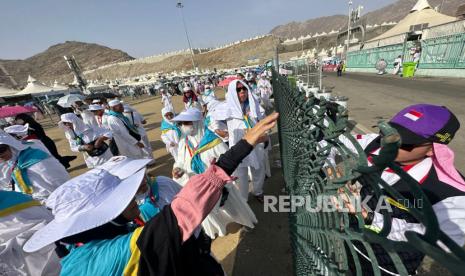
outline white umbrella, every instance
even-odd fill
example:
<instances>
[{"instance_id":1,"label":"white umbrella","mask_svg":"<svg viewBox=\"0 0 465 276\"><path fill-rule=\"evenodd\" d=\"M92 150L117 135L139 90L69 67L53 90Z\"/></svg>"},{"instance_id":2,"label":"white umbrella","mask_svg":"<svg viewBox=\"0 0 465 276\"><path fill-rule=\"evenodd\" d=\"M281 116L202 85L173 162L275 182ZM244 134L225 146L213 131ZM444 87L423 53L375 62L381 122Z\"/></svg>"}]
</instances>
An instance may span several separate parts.
<instances>
[{"instance_id":1,"label":"white umbrella","mask_svg":"<svg viewBox=\"0 0 465 276\"><path fill-rule=\"evenodd\" d=\"M58 100L57 104L65 108L71 107L72 104L77 101L82 101L85 97L81 95L77 94L70 94L62 97Z\"/></svg>"}]
</instances>

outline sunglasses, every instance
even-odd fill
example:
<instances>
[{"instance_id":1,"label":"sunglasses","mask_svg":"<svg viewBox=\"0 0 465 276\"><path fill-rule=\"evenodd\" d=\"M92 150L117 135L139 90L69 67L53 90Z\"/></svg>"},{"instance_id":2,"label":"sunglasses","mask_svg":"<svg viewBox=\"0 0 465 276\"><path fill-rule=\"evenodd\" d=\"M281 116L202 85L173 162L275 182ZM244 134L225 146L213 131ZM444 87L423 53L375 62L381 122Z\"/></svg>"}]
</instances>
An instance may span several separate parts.
<instances>
[{"instance_id":1,"label":"sunglasses","mask_svg":"<svg viewBox=\"0 0 465 276\"><path fill-rule=\"evenodd\" d=\"M237 87L236 90L237 94L238 93L242 91L246 91L247 93L247 88L243 86L239 87Z\"/></svg>"},{"instance_id":2,"label":"sunglasses","mask_svg":"<svg viewBox=\"0 0 465 276\"><path fill-rule=\"evenodd\" d=\"M400 147L400 149L410 152L414 150L416 148L428 146L432 145L431 143L428 143L424 144L417 145L413 144L402 144Z\"/></svg>"}]
</instances>

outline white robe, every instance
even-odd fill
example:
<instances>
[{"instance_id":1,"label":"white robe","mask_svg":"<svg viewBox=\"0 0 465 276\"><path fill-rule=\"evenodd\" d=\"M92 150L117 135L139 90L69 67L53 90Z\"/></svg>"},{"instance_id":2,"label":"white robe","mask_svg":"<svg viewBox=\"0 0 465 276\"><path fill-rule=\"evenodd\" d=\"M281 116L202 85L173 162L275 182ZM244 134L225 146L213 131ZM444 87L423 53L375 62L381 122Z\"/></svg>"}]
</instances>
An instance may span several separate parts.
<instances>
[{"instance_id":1,"label":"white robe","mask_svg":"<svg viewBox=\"0 0 465 276\"><path fill-rule=\"evenodd\" d=\"M144 127L142 122L145 120L142 115L138 112L134 110L133 109L132 114L130 113L124 113L124 115L128 118L131 123L137 126L138 130L138 132L141 136L141 140L144 145L144 150L145 157L149 158L154 159L152 151L153 151L147 135L147 133Z\"/></svg>"},{"instance_id":2,"label":"white robe","mask_svg":"<svg viewBox=\"0 0 465 276\"><path fill-rule=\"evenodd\" d=\"M178 133L174 130L164 130L163 132L162 130L161 138L166 147L167 152L169 152L173 157L175 161L176 162L177 162L178 154L178 150L179 138ZM172 143L176 145L172 146L171 145Z\"/></svg>"},{"instance_id":3,"label":"white robe","mask_svg":"<svg viewBox=\"0 0 465 276\"><path fill-rule=\"evenodd\" d=\"M270 101L270 97L272 94L272 87L270 82L266 79L260 79L258 82L258 90L263 104L265 108L272 108L272 105Z\"/></svg>"},{"instance_id":4,"label":"white robe","mask_svg":"<svg viewBox=\"0 0 465 276\"><path fill-rule=\"evenodd\" d=\"M265 156L266 156L263 144L258 144L255 148L239 165L233 175L239 178L236 182L241 193L246 201L248 197L249 189L248 175L250 169L253 183L253 192L255 195L259 195L263 194L263 187L265 176L266 161ZM242 140L247 130L247 126L244 121L242 108L238 98L236 90L237 80L233 80L229 85L226 100L229 112L227 122L229 137L229 146L230 148ZM252 124L256 124L262 117L259 104L257 99L249 89L248 95L249 103L249 111L248 116ZM245 86L248 87L244 82L241 83Z\"/></svg>"},{"instance_id":5,"label":"white robe","mask_svg":"<svg viewBox=\"0 0 465 276\"><path fill-rule=\"evenodd\" d=\"M30 253L26 253L22 248L25 242L37 231L53 219L53 215L44 206L33 206L5 216L0 216L0 275L13 275L36 276L51 275L49 276L59 275L61 270L60 259L56 253L54 244L49 245L36 252Z\"/></svg>"},{"instance_id":6,"label":"white robe","mask_svg":"<svg viewBox=\"0 0 465 276\"><path fill-rule=\"evenodd\" d=\"M234 88L234 91L228 91L228 95L226 100L229 110L229 115L227 121L228 130L229 134L229 146L230 148L236 144L241 141L246 132L247 128L246 124L244 122L242 110L237 96L237 93ZM256 169L260 168L263 161L263 145L258 145L241 163L238 167L252 167ZM261 117L260 108L256 99L249 90L249 97L250 107L249 118L255 125ZM234 87L238 81L233 81L233 83Z\"/></svg>"},{"instance_id":7,"label":"white robe","mask_svg":"<svg viewBox=\"0 0 465 276\"><path fill-rule=\"evenodd\" d=\"M35 199L41 202L45 201L52 192L58 187L70 179L70 177L68 173L61 163L59 163L57 159L50 155L49 157L27 168L27 175L32 186L33 192L31 196ZM6 162L1 160L0 165L1 172L0 177L0 184L2 189L6 190L10 190L12 178L12 169L11 164L17 160L20 151L24 150L29 147L7 134L0 133L0 144L5 144L9 145L13 155L11 160ZM19 187L15 187L15 190L20 191Z\"/></svg>"},{"instance_id":8,"label":"white robe","mask_svg":"<svg viewBox=\"0 0 465 276\"><path fill-rule=\"evenodd\" d=\"M198 97L198 101L190 101L186 103L184 103L185 109L186 110L190 109L191 108L196 108L200 110L201 112L202 110L202 103L201 103L199 98Z\"/></svg>"},{"instance_id":9,"label":"white robe","mask_svg":"<svg viewBox=\"0 0 465 276\"><path fill-rule=\"evenodd\" d=\"M206 104L213 100L217 100L214 90L210 89L209 90L205 90L202 96L201 95L202 101Z\"/></svg>"},{"instance_id":10,"label":"white robe","mask_svg":"<svg viewBox=\"0 0 465 276\"><path fill-rule=\"evenodd\" d=\"M173 97L170 94L166 93L167 94L162 94L161 96L161 100L164 107L173 107L171 99Z\"/></svg>"},{"instance_id":11,"label":"white robe","mask_svg":"<svg viewBox=\"0 0 465 276\"><path fill-rule=\"evenodd\" d=\"M94 127L98 127L98 123L94 115L91 111L85 110L80 113L82 120L87 126Z\"/></svg>"},{"instance_id":12,"label":"white robe","mask_svg":"<svg viewBox=\"0 0 465 276\"><path fill-rule=\"evenodd\" d=\"M140 159L147 156L143 149L139 148L137 145L138 141L128 133L130 132L127 129L122 120L114 116L107 116L107 124L108 128L112 131L113 135L115 141L119 151L119 155L125 156L136 159Z\"/></svg>"},{"instance_id":13,"label":"white robe","mask_svg":"<svg viewBox=\"0 0 465 276\"><path fill-rule=\"evenodd\" d=\"M213 239L217 236L225 236L227 233L226 228L228 224L233 222L253 228L257 220L254 214L235 186L231 182L225 186L229 193L228 198L222 207L219 206L221 200L218 201L215 207L202 223L202 226L206 234ZM180 140L178 154L178 160L173 167L182 169L186 172L182 179L177 180L180 184L184 186L189 178L195 174L191 168L191 158L185 142L185 136ZM200 154L201 160L207 167L214 158L218 158L223 153L229 149L223 142L213 148L206 151ZM190 140L195 148L203 135L202 130L198 132L202 134L195 137L190 136ZM202 128L203 128L203 124L200 124Z\"/></svg>"},{"instance_id":14,"label":"white robe","mask_svg":"<svg viewBox=\"0 0 465 276\"><path fill-rule=\"evenodd\" d=\"M112 136L111 131L100 127L90 127L84 124L79 118L74 118L78 120L74 121L73 120L74 132L83 139L84 143L89 143L96 140L98 138L104 136L111 140ZM82 152L85 162L88 168L93 168L98 166L104 163L114 156L109 148L101 155L99 156L91 156L86 152ZM69 142L71 151L76 152L81 152L79 149L81 145L79 144L77 139L71 131L65 131L65 135Z\"/></svg>"}]
</instances>

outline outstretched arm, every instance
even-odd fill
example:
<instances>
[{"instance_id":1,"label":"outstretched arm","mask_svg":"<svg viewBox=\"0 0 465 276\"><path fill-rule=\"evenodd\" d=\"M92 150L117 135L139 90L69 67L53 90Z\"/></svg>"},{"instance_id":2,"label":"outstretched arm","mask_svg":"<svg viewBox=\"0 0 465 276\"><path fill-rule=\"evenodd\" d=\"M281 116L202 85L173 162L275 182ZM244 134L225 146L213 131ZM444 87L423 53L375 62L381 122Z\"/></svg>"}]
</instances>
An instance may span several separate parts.
<instances>
[{"instance_id":1,"label":"outstretched arm","mask_svg":"<svg viewBox=\"0 0 465 276\"><path fill-rule=\"evenodd\" d=\"M241 141L219 157L218 161L213 165L204 173L199 175L193 176L172 202L171 207L178 223L182 237L183 242L190 238L193 232L211 211L221 196L224 185L231 180L231 175L246 156L252 151L254 146L268 139L266 132L271 129L276 125L276 121L279 115L274 113L261 121L243 137Z\"/></svg>"}]
</instances>

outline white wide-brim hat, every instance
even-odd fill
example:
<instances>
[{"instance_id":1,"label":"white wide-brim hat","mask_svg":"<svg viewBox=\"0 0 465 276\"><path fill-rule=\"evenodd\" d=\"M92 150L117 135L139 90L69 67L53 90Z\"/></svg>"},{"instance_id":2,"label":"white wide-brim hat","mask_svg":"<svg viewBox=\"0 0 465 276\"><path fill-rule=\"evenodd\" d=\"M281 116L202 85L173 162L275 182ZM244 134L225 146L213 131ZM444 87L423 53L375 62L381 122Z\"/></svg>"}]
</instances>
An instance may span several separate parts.
<instances>
[{"instance_id":1,"label":"white wide-brim hat","mask_svg":"<svg viewBox=\"0 0 465 276\"><path fill-rule=\"evenodd\" d=\"M181 112L181 113L172 119L172 121L177 122L195 121L199 121L202 120L202 114L199 109L194 108L190 108L186 110Z\"/></svg>"},{"instance_id":2,"label":"white wide-brim hat","mask_svg":"<svg viewBox=\"0 0 465 276\"><path fill-rule=\"evenodd\" d=\"M146 167L152 160L147 158L143 159L134 159L124 156L114 156L103 164L95 168L105 170L109 172L113 175L116 176L122 180L132 175L134 172Z\"/></svg>"},{"instance_id":3,"label":"white wide-brim hat","mask_svg":"<svg viewBox=\"0 0 465 276\"><path fill-rule=\"evenodd\" d=\"M151 159L143 159L143 161L139 160L133 160L121 163L117 168L121 173L118 175L114 175L108 170L97 168L89 171L66 182L55 190L46 201L47 207L51 208L55 218L42 228L37 231L25 244L23 248L25 252L34 252L48 245L67 237L72 236L103 225L118 217L127 207L131 202L136 194L143 179L146 171L145 166Z\"/></svg>"}]
</instances>

